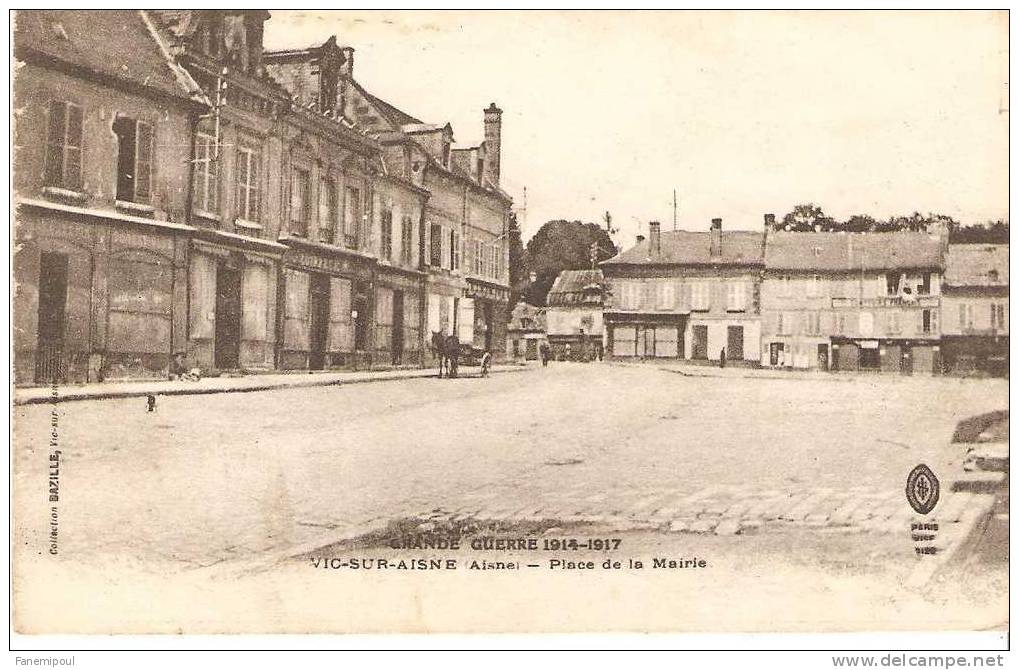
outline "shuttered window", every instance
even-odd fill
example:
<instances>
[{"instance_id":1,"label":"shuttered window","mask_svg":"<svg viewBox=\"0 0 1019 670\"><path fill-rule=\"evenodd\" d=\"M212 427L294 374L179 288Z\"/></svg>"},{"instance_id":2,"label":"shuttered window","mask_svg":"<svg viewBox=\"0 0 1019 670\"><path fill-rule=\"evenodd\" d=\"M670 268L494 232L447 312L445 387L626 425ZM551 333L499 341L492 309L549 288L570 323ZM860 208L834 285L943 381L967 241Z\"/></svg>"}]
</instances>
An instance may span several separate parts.
<instances>
[{"instance_id":1,"label":"shuttered window","mask_svg":"<svg viewBox=\"0 0 1019 670\"><path fill-rule=\"evenodd\" d=\"M145 122L121 116L114 121L113 128L118 140L117 186L116 198L121 201L145 203L151 199L153 144L153 127Z\"/></svg>"},{"instance_id":2,"label":"shuttered window","mask_svg":"<svg viewBox=\"0 0 1019 670\"><path fill-rule=\"evenodd\" d=\"M83 121L82 109L73 103L62 101L51 101L49 107L47 142L44 176L46 185L73 190L80 190L82 185L81 167L82 163L82 143Z\"/></svg>"}]
</instances>

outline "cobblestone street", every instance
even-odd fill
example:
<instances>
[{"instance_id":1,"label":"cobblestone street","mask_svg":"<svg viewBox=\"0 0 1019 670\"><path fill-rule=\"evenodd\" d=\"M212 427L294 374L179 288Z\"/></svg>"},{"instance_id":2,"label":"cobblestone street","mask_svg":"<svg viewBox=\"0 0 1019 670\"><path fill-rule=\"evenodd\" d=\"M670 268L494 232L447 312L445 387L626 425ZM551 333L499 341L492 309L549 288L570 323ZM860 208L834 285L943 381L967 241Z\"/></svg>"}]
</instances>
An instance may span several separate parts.
<instances>
[{"instance_id":1,"label":"cobblestone street","mask_svg":"<svg viewBox=\"0 0 1019 670\"><path fill-rule=\"evenodd\" d=\"M920 461L942 473L962 457L947 443L957 420L1005 405L1006 382L873 376L802 379L689 378L650 367L568 364L481 379L418 379L361 386L160 398L156 412L147 413L143 398L59 404L58 432L62 451L60 552L81 562L109 557L199 566L353 536L396 518L578 521L606 523L621 530L647 528L680 533L749 534L785 525L891 533L909 520L902 489L906 473ZM47 528L46 477L50 405L17 407L16 489L20 539L26 546L44 549ZM971 496L946 492L935 516L946 522L959 521Z\"/></svg>"}]
</instances>

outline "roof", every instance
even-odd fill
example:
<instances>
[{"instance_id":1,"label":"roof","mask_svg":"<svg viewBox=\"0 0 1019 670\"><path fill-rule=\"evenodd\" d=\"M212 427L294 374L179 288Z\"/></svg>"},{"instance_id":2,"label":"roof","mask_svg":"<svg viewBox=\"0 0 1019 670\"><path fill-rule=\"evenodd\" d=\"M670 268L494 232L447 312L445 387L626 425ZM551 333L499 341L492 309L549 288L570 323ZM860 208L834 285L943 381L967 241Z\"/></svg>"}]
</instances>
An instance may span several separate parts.
<instances>
[{"instance_id":1,"label":"roof","mask_svg":"<svg viewBox=\"0 0 1019 670\"><path fill-rule=\"evenodd\" d=\"M560 272L553 284L547 296L547 305L552 306L597 305L602 304L602 291L604 279L602 270L565 270Z\"/></svg>"},{"instance_id":2,"label":"roof","mask_svg":"<svg viewBox=\"0 0 1019 670\"><path fill-rule=\"evenodd\" d=\"M385 101L373 95L366 90L355 81L354 84L358 87L362 94L372 102L386 118L390 123L398 127L410 124L420 124L424 122L416 118Z\"/></svg>"},{"instance_id":3,"label":"roof","mask_svg":"<svg viewBox=\"0 0 1019 670\"><path fill-rule=\"evenodd\" d=\"M946 259L945 284L953 286L980 286L1009 285L1009 244L949 244Z\"/></svg>"},{"instance_id":4,"label":"roof","mask_svg":"<svg viewBox=\"0 0 1019 670\"><path fill-rule=\"evenodd\" d=\"M513 330L546 330L545 310L525 302L519 302L512 312L508 329ZM524 319L530 319L530 323L525 327L522 321Z\"/></svg>"},{"instance_id":5,"label":"roof","mask_svg":"<svg viewBox=\"0 0 1019 670\"><path fill-rule=\"evenodd\" d=\"M765 263L769 269L786 270L848 271L867 269L887 269L936 268L942 266L941 241L939 237L923 232L898 231L882 233L797 232L775 232L768 234Z\"/></svg>"},{"instance_id":6,"label":"roof","mask_svg":"<svg viewBox=\"0 0 1019 670\"><path fill-rule=\"evenodd\" d=\"M154 27L144 12L131 10L20 10L16 14L14 37L16 50L22 53L31 52L53 60L125 83L175 97L207 104L207 100L193 79L174 62Z\"/></svg>"},{"instance_id":7,"label":"roof","mask_svg":"<svg viewBox=\"0 0 1019 670\"><path fill-rule=\"evenodd\" d=\"M660 236L660 253L652 255L650 251L650 240L644 240L627 250L610 259L604 261L599 265L650 264L704 265L716 264L733 265L759 265L763 263L764 233L744 231L721 231L721 257L713 258L710 253L711 245L711 234L707 232L675 231L661 231Z\"/></svg>"}]
</instances>

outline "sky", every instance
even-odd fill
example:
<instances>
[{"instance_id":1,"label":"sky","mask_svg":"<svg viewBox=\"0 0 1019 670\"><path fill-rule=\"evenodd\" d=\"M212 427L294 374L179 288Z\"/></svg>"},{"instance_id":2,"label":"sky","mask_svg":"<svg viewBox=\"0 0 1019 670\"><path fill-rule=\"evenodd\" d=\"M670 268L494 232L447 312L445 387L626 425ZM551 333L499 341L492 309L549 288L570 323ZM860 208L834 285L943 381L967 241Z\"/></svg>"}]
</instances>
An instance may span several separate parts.
<instances>
[{"instance_id":1,"label":"sky","mask_svg":"<svg viewBox=\"0 0 1019 670\"><path fill-rule=\"evenodd\" d=\"M947 214L966 224L1008 217L1008 20L1006 12L681 12L273 11L264 35L267 49L318 44L335 34L340 44L355 47L354 77L371 92L426 122L451 122L458 145L475 145L483 138L482 109L494 100L503 111L502 182L520 206L526 189L525 240L546 221L558 218L598 222L611 211L617 243L627 246L656 219L665 231L673 227L673 190L678 193L678 228L705 231L714 217L721 217L725 229L762 229L764 213L786 214L796 203L815 202L836 219L862 212L880 218L919 211Z\"/></svg>"}]
</instances>

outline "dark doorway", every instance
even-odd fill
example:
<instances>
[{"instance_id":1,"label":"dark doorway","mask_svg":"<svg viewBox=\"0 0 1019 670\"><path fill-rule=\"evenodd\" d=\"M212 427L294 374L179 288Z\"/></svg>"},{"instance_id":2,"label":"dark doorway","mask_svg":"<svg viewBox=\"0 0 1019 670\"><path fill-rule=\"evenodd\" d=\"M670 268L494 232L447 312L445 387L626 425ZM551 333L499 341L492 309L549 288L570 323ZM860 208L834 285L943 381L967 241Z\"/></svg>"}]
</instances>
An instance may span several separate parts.
<instances>
[{"instance_id":1,"label":"dark doorway","mask_svg":"<svg viewBox=\"0 0 1019 670\"><path fill-rule=\"evenodd\" d=\"M404 344L404 291L393 290L393 310L392 353L392 365L400 365L402 361L402 352Z\"/></svg>"},{"instance_id":2,"label":"dark doorway","mask_svg":"<svg viewBox=\"0 0 1019 670\"><path fill-rule=\"evenodd\" d=\"M227 262L220 262L217 269L214 362L217 369L235 369L239 367L240 330L241 314L241 270Z\"/></svg>"},{"instance_id":3,"label":"dark doorway","mask_svg":"<svg viewBox=\"0 0 1019 670\"><path fill-rule=\"evenodd\" d=\"M880 368L880 353L878 348L861 348L859 352L859 368L863 370L876 370Z\"/></svg>"},{"instance_id":4,"label":"dark doorway","mask_svg":"<svg viewBox=\"0 0 1019 670\"><path fill-rule=\"evenodd\" d=\"M911 348L907 346L903 346L901 349L901 357L900 372L904 375L913 375L913 357Z\"/></svg>"},{"instance_id":5,"label":"dark doorway","mask_svg":"<svg viewBox=\"0 0 1019 670\"><path fill-rule=\"evenodd\" d=\"M829 366L829 352L827 344L817 344L817 363L818 369L827 371Z\"/></svg>"},{"instance_id":6,"label":"dark doorway","mask_svg":"<svg viewBox=\"0 0 1019 670\"><path fill-rule=\"evenodd\" d=\"M35 365L35 382L52 382L65 381L63 366L64 339L68 282L68 257L64 254L43 252L40 259L37 347Z\"/></svg>"},{"instance_id":7,"label":"dark doorway","mask_svg":"<svg viewBox=\"0 0 1019 670\"><path fill-rule=\"evenodd\" d=\"M493 334L492 304L488 302L482 302L482 312L485 326L484 345L484 351L491 351Z\"/></svg>"},{"instance_id":8,"label":"dark doorway","mask_svg":"<svg viewBox=\"0 0 1019 670\"><path fill-rule=\"evenodd\" d=\"M692 349L692 359L706 360L708 356L707 348L708 342L708 327L705 325L695 325L692 329L693 336Z\"/></svg>"},{"instance_id":9,"label":"dark doorway","mask_svg":"<svg viewBox=\"0 0 1019 670\"><path fill-rule=\"evenodd\" d=\"M310 304L311 312L309 352L309 370L322 370L325 366L327 337L329 320L330 290L330 283L328 275L320 274L312 274L310 280Z\"/></svg>"},{"instance_id":10,"label":"dark doorway","mask_svg":"<svg viewBox=\"0 0 1019 670\"><path fill-rule=\"evenodd\" d=\"M771 366L778 366L784 363L783 357L784 347L784 343L770 343L769 362Z\"/></svg>"},{"instance_id":11,"label":"dark doorway","mask_svg":"<svg viewBox=\"0 0 1019 670\"><path fill-rule=\"evenodd\" d=\"M729 360L743 360L744 356L743 343L743 326L728 326L727 331L727 339L726 358Z\"/></svg>"}]
</instances>

